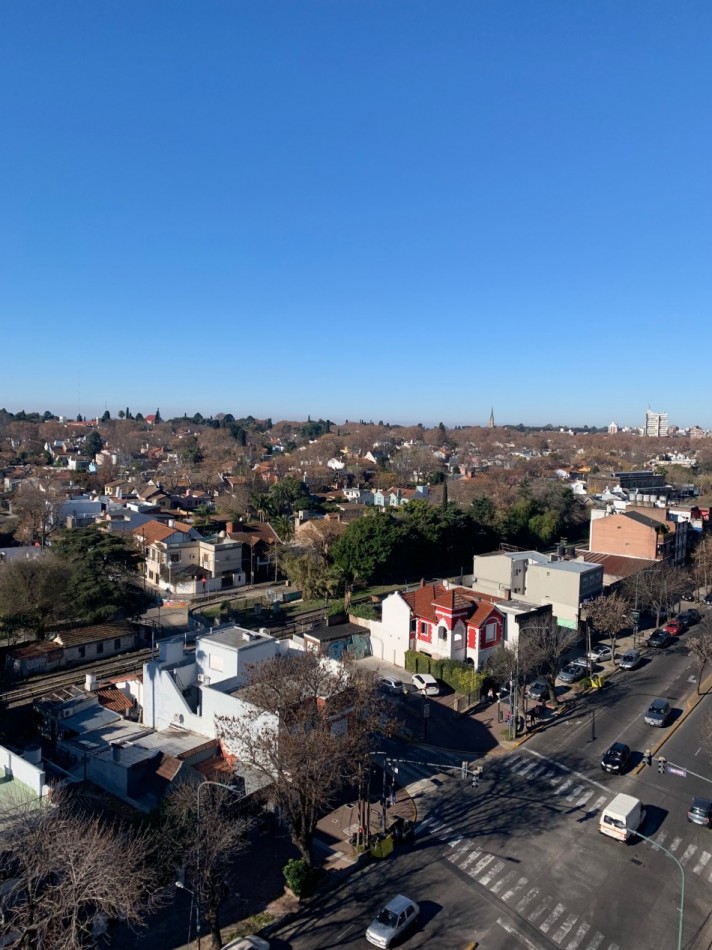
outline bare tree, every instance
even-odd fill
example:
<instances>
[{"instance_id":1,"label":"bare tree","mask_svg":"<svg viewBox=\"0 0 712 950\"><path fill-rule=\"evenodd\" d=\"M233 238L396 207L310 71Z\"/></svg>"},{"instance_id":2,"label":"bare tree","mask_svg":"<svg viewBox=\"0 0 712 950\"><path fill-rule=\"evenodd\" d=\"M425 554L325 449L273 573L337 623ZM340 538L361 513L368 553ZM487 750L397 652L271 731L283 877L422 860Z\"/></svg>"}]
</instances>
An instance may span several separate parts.
<instances>
[{"instance_id":1,"label":"bare tree","mask_svg":"<svg viewBox=\"0 0 712 950\"><path fill-rule=\"evenodd\" d=\"M252 667L244 694L246 712L243 718L216 717L218 733L239 758L261 772L269 780L274 801L290 827L292 839L307 864L312 864L311 847L316 823L340 789L355 781L376 734L388 729L388 715L384 701L379 695L372 675L349 664L343 665L323 660L311 652L270 659Z\"/></svg>"},{"instance_id":2,"label":"bare tree","mask_svg":"<svg viewBox=\"0 0 712 950\"><path fill-rule=\"evenodd\" d=\"M530 670L539 669L548 683L549 699L558 702L554 687L556 677L561 667L564 654L576 644L579 638L578 630L559 625L554 617L539 618L520 628L518 652L521 665Z\"/></svg>"},{"instance_id":3,"label":"bare tree","mask_svg":"<svg viewBox=\"0 0 712 950\"><path fill-rule=\"evenodd\" d=\"M234 859L247 848L248 821L240 817L238 807L241 796L238 789L233 791L220 785L187 783L177 787L166 800L164 808L164 840L170 842L171 858L177 869L182 869L190 879L200 908L204 913L210 929L212 948L222 948L220 913L227 894L239 888L239 877L235 874ZM200 788L200 823L198 824L198 798Z\"/></svg>"},{"instance_id":4,"label":"bare tree","mask_svg":"<svg viewBox=\"0 0 712 950\"><path fill-rule=\"evenodd\" d=\"M703 673L708 662L712 660L712 616L706 615L687 640L688 649L693 658L697 671L697 693L701 696L701 686Z\"/></svg>"},{"instance_id":5,"label":"bare tree","mask_svg":"<svg viewBox=\"0 0 712 950\"><path fill-rule=\"evenodd\" d=\"M600 635L611 639L612 654L615 658L616 639L619 632L632 624L633 618L628 601L619 594L615 593L610 595L599 597L585 605L586 619L591 628Z\"/></svg>"},{"instance_id":6,"label":"bare tree","mask_svg":"<svg viewBox=\"0 0 712 950\"><path fill-rule=\"evenodd\" d=\"M29 543L38 543L44 549L49 534L57 525L59 510L63 499L51 478L32 478L22 482L12 500L12 510L19 520L16 536L19 540Z\"/></svg>"},{"instance_id":7,"label":"bare tree","mask_svg":"<svg viewBox=\"0 0 712 950\"><path fill-rule=\"evenodd\" d=\"M662 612L671 610L674 604L680 601L684 592L690 585L690 578L688 572L680 568L662 562L626 578L624 587L625 595L637 608L654 611L656 615L656 626L659 625Z\"/></svg>"},{"instance_id":8,"label":"bare tree","mask_svg":"<svg viewBox=\"0 0 712 950\"><path fill-rule=\"evenodd\" d=\"M136 833L97 817L89 817L77 810L70 798L60 794L53 797L52 805L38 808L16 807L0 816L3 831L0 846L0 880L3 884L0 902L0 936L12 936L16 946L74 950L95 946L97 925L103 919L121 918L131 927L140 926L150 906L156 906L157 879L152 860L155 841L147 834Z\"/></svg>"}]
</instances>

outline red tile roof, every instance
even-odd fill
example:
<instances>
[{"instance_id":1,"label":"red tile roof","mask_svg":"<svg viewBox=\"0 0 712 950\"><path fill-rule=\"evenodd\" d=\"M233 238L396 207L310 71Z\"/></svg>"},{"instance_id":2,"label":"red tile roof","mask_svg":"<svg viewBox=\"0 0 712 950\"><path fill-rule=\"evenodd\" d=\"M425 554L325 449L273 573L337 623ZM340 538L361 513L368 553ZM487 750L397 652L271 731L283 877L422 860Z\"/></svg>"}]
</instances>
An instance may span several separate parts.
<instances>
[{"instance_id":1,"label":"red tile roof","mask_svg":"<svg viewBox=\"0 0 712 950\"><path fill-rule=\"evenodd\" d=\"M96 690L96 694L99 701L102 706L112 711L119 713L125 712L133 708L133 701L120 690L114 687L103 687Z\"/></svg>"}]
</instances>

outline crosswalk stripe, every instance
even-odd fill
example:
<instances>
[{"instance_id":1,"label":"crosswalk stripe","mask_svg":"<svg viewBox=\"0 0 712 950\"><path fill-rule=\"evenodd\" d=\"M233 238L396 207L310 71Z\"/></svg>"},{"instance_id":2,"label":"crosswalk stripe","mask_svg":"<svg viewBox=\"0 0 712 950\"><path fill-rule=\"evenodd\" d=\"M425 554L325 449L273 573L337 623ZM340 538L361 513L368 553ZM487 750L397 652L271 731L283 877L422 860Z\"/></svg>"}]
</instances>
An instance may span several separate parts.
<instances>
[{"instance_id":1,"label":"crosswalk stripe","mask_svg":"<svg viewBox=\"0 0 712 950\"><path fill-rule=\"evenodd\" d=\"M492 861L494 860L494 855L490 854L485 854L477 863L474 867L469 870L468 873L471 877L476 878L481 871Z\"/></svg>"},{"instance_id":2,"label":"crosswalk stripe","mask_svg":"<svg viewBox=\"0 0 712 950\"><path fill-rule=\"evenodd\" d=\"M520 877L515 886L509 890L505 892L502 896L502 901L509 903L512 899L521 889L529 880L525 877Z\"/></svg>"},{"instance_id":3,"label":"crosswalk stripe","mask_svg":"<svg viewBox=\"0 0 712 950\"><path fill-rule=\"evenodd\" d=\"M508 885L512 878L516 875L516 871L511 871L496 880L490 889L491 893L498 894L504 887Z\"/></svg>"},{"instance_id":4,"label":"crosswalk stripe","mask_svg":"<svg viewBox=\"0 0 712 950\"><path fill-rule=\"evenodd\" d=\"M560 795L567 791L573 783L571 779L566 779L559 787L559 788L555 790L554 795Z\"/></svg>"},{"instance_id":5,"label":"crosswalk stripe","mask_svg":"<svg viewBox=\"0 0 712 950\"><path fill-rule=\"evenodd\" d=\"M497 876L505 866L505 862L501 860L497 860L494 864L490 866L486 873L479 879L479 883L484 887L488 887L491 881Z\"/></svg>"},{"instance_id":6,"label":"crosswalk stripe","mask_svg":"<svg viewBox=\"0 0 712 950\"><path fill-rule=\"evenodd\" d=\"M592 790L587 791L584 795L576 801L576 807L580 808L584 806L593 795L594 794Z\"/></svg>"},{"instance_id":7,"label":"crosswalk stripe","mask_svg":"<svg viewBox=\"0 0 712 950\"><path fill-rule=\"evenodd\" d=\"M592 813L598 811L607 801L609 796L601 795L596 800L593 805L591 809Z\"/></svg>"},{"instance_id":8,"label":"crosswalk stripe","mask_svg":"<svg viewBox=\"0 0 712 950\"><path fill-rule=\"evenodd\" d=\"M679 860L682 865L686 865L687 863L697 850L697 845L689 845Z\"/></svg>"},{"instance_id":9,"label":"crosswalk stripe","mask_svg":"<svg viewBox=\"0 0 712 950\"><path fill-rule=\"evenodd\" d=\"M463 840L463 836L460 836L448 841L448 846L452 848L454 847L458 844Z\"/></svg>"},{"instance_id":10,"label":"crosswalk stripe","mask_svg":"<svg viewBox=\"0 0 712 950\"><path fill-rule=\"evenodd\" d=\"M539 779L545 777L549 773L550 769L546 764L542 763L537 763L532 771L529 775L530 779L535 778Z\"/></svg>"},{"instance_id":11,"label":"crosswalk stripe","mask_svg":"<svg viewBox=\"0 0 712 950\"><path fill-rule=\"evenodd\" d=\"M567 801L572 802L584 790L585 786L579 785L580 786L575 786L571 793L565 797Z\"/></svg>"},{"instance_id":12,"label":"crosswalk stripe","mask_svg":"<svg viewBox=\"0 0 712 950\"><path fill-rule=\"evenodd\" d=\"M511 756L506 757L503 763L504 767L512 771L515 767L517 765L524 761L523 756L519 754L516 754Z\"/></svg>"},{"instance_id":13,"label":"crosswalk stripe","mask_svg":"<svg viewBox=\"0 0 712 950\"><path fill-rule=\"evenodd\" d=\"M552 776L549 780L552 785L555 785L559 783L564 778L564 774L554 774L556 775Z\"/></svg>"},{"instance_id":14,"label":"crosswalk stripe","mask_svg":"<svg viewBox=\"0 0 712 950\"><path fill-rule=\"evenodd\" d=\"M667 837L667 831L662 831L657 837L653 846L652 851L659 851L661 847L664 843Z\"/></svg>"},{"instance_id":15,"label":"crosswalk stripe","mask_svg":"<svg viewBox=\"0 0 712 950\"><path fill-rule=\"evenodd\" d=\"M469 843L463 846L455 851L447 855L447 859L452 863L459 864L461 859L466 855L469 850Z\"/></svg>"},{"instance_id":16,"label":"crosswalk stripe","mask_svg":"<svg viewBox=\"0 0 712 950\"><path fill-rule=\"evenodd\" d=\"M527 773L531 772L538 763L534 760L530 760L530 761L524 764L524 765L513 770L515 774L522 776L526 775Z\"/></svg>"},{"instance_id":17,"label":"crosswalk stripe","mask_svg":"<svg viewBox=\"0 0 712 950\"><path fill-rule=\"evenodd\" d=\"M481 850L474 850L459 865L461 870L466 870L471 863L476 860L481 856L482 852Z\"/></svg>"},{"instance_id":18,"label":"crosswalk stripe","mask_svg":"<svg viewBox=\"0 0 712 950\"><path fill-rule=\"evenodd\" d=\"M682 842L682 837L675 837L670 845L669 850L673 852L677 851L677 850Z\"/></svg>"},{"instance_id":19,"label":"crosswalk stripe","mask_svg":"<svg viewBox=\"0 0 712 950\"><path fill-rule=\"evenodd\" d=\"M519 902L516 906L516 910L520 913L522 913L528 904L537 897L540 892L539 888L535 887L532 887Z\"/></svg>"},{"instance_id":20,"label":"crosswalk stripe","mask_svg":"<svg viewBox=\"0 0 712 950\"><path fill-rule=\"evenodd\" d=\"M551 896L545 896L535 910L529 915L528 920L531 922L535 922L547 909L553 899Z\"/></svg>"},{"instance_id":21,"label":"crosswalk stripe","mask_svg":"<svg viewBox=\"0 0 712 950\"><path fill-rule=\"evenodd\" d=\"M608 946L607 950L620 950L619 945L616 943L612 943Z\"/></svg>"},{"instance_id":22,"label":"crosswalk stripe","mask_svg":"<svg viewBox=\"0 0 712 950\"><path fill-rule=\"evenodd\" d=\"M583 939L584 939L590 928L590 924L586 921L582 921L577 930L572 940L567 944L566 950L578 950L579 945Z\"/></svg>"},{"instance_id":23,"label":"crosswalk stripe","mask_svg":"<svg viewBox=\"0 0 712 950\"><path fill-rule=\"evenodd\" d=\"M548 933L552 925L555 923L565 910L565 905L558 903L554 908L550 915L541 923L540 928L544 933Z\"/></svg>"},{"instance_id":24,"label":"crosswalk stripe","mask_svg":"<svg viewBox=\"0 0 712 950\"><path fill-rule=\"evenodd\" d=\"M604 940L604 935L597 931L594 937L591 942L587 945L586 950L596 950Z\"/></svg>"},{"instance_id":25,"label":"crosswalk stripe","mask_svg":"<svg viewBox=\"0 0 712 950\"><path fill-rule=\"evenodd\" d=\"M578 914L570 914L563 922L552 938L555 943L559 943L570 933L578 918Z\"/></svg>"}]
</instances>

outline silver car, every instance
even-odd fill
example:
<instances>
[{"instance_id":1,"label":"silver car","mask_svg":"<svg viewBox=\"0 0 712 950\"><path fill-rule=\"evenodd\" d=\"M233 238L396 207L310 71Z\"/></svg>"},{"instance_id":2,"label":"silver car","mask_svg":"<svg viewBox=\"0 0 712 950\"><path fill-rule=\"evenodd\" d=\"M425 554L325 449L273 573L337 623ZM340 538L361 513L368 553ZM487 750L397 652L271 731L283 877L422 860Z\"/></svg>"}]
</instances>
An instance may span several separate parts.
<instances>
[{"instance_id":1,"label":"silver car","mask_svg":"<svg viewBox=\"0 0 712 950\"><path fill-rule=\"evenodd\" d=\"M366 938L369 943L380 948L389 948L394 940L401 935L412 925L417 921L419 914L419 905L403 895L398 895L391 900L378 914L366 931Z\"/></svg>"}]
</instances>

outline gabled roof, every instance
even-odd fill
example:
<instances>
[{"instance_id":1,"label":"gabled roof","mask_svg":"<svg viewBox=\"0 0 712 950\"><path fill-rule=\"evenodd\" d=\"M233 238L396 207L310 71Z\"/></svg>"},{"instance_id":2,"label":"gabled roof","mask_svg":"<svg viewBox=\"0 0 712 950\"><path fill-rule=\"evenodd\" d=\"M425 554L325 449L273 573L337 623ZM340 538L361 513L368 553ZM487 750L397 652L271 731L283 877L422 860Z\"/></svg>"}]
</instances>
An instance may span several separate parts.
<instances>
[{"instance_id":1,"label":"gabled roof","mask_svg":"<svg viewBox=\"0 0 712 950\"><path fill-rule=\"evenodd\" d=\"M402 597L410 607L412 613L415 617L434 623L438 622L436 607L447 610L452 613L464 613L467 618L468 625L473 624L479 626L480 620L475 618L485 619L497 605L489 598L482 598L466 588L461 587L447 588L441 582L423 586L413 591L400 593Z\"/></svg>"},{"instance_id":2,"label":"gabled roof","mask_svg":"<svg viewBox=\"0 0 712 950\"><path fill-rule=\"evenodd\" d=\"M101 705L110 710L119 713L131 710L134 704L130 698L125 695L122 691L113 686L108 686L99 688L95 691Z\"/></svg>"},{"instance_id":3,"label":"gabled roof","mask_svg":"<svg viewBox=\"0 0 712 950\"><path fill-rule=\"evenodd\" d=\"M67 647L82 645L135 634L133 627L127 623L115 623L88 626L66 630L54 634L53 639L54 643Z\"/></svg>"},{"instance_id":4,"label":"gabled roof","mask_svg":"<svg viewBox=\"0 0 712 950\"><path fill-rule=\"evenodd\" d=\"M657 530L666 527L664 523L658 520L634 511L624 511L622 516L630 519L642 525Z\"/></svg>"},{"instance_id":5,"label":"gabled roof","mask_svg":"<svg viewBox=\"0 0 712 950\"><path fill-rule=\"evenodd\" d=\"M132 530L132 534L150 544L166 540L167 538L176 533L176 529L163 524L155 520L151 520Z\"/></svg>"}]
</instances>

